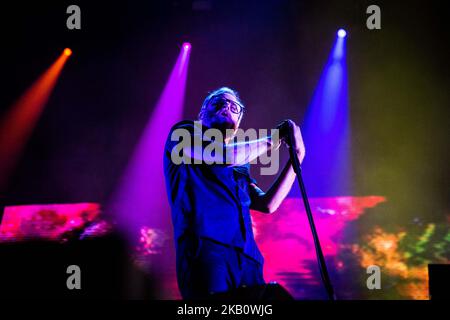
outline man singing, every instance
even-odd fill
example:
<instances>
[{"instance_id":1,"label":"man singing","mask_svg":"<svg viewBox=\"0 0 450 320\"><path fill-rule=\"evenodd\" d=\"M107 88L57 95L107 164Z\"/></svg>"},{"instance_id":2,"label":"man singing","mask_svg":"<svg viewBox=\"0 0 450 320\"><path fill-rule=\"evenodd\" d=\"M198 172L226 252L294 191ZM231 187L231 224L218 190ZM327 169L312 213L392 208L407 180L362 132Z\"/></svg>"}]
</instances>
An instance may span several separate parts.
<instances>
[{"instance_id":1,"label":"man singing","mask_svg":"<svg viewBox=\"0 0 450 320\"><path fill-rule=\"evenodd\" d=\"M239 287L264 284L263 271L263 258L258 248L253 235L250 209L265 213L273 213L289 193L296 176L289 160L266 193L257 186L255 179L250 178L249 163L269 150L277 150L283 141L287 143L290 129L294 137L288 146L294 149L302 163L305 151L300 129L293 121L287 120L278 126L280 139L273 135L250 141L232 143L233 136L237 132L245 110L237 92L229 88L223 87L212 92L205 98L198 117L199 122L189 121L181 121L173 126L165 145L164 156L164 169L167 192L172 212L172 220L176 245L176 261L178 286L184 299L200 299L212 297L212 294L229 292ZM179 130L186 132L191 136L190 142L201 138L200 147L181 147L181 152L185 161L181 163L172 159L179 141L174 138ZM211 153L203 152L209 144L220 145L225 160L221 163L210 161ZM200 134L209 129L216 129L222 133L222 140L205 137ZM216 160L218 155L213 155Z\"/></svg>"}]
</instances>

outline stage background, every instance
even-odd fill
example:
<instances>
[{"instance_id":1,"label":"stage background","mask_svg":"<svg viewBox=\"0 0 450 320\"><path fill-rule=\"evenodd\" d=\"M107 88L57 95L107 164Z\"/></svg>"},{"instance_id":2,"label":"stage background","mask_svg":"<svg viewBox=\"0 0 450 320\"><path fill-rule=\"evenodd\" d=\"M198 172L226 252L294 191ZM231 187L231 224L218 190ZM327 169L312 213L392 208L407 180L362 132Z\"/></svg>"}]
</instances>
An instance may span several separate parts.
<instances>
[{"instance_id":1,"label":"stage background","mask_svg":"<svg viewBox=\"0 0 450 320\"><path fill-rule=\"evenodd\" d=\"M105 217L116 217L108 208L160 98L183 43L189 41L191 46L181 118L194 119L207 92L223 85L238 89L248 109L242 128L271 128L287 117L304 124L339 28L346 28L346 66L348 91L349 137L346 180L329 190L314 187L314 171L310 162L307 183L319 234L338 297L345 299L427 299L427 263L448 263L450 258L449 123L448 20L443 1L378 1L382 16L382 30L366 29L366 8L372 1L179 1L77 1L82 13L82 30L67 30L66 25L68 1L15 2L4 10L0 23L2 84L0 117L5 118L13 104L67 46L74 52L64 67L56 85L0 196L2 208L24 205L98 203ZM298 192L295 188L282 206L272 217L253 212L256 237L266 259L265 280L281 282L298 299L324 299L310 234ZM159 298L179 298L175 280L173 237L164 186L149 180L144 196L159 202L144 212L129 209L133 224L129 227L136 263L161 275ZM372 264L380 265L382 272L382 290L368 290L366 267ZM251 169L261 188L267 189L275 177L260 175L257 164ZM319 142L306 145L305 171L308 166L308 154L320 146ZM154 132L155 139L165 139L166 132ZM288 153L282 150L281 163L287 161ZM162 157L162 150L152 150L154 157ZM327 175L317 178L326 182ZM167 118L168 125L176 119Z\"/></svg>"}]
</instances>

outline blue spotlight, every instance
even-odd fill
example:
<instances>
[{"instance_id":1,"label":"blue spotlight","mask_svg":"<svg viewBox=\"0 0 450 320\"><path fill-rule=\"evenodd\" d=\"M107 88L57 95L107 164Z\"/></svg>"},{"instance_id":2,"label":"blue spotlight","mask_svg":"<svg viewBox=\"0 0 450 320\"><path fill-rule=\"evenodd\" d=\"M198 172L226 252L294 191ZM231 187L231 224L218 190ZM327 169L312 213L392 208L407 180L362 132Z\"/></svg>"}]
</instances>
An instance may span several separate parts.
<instances>
[{"instance_id":1,"label":"blue spotlight","mask_svg":"<svg viewBox=\"0 0 450 320\"><path fill-rule=\"evenodd\" d=\"M324 67L312 99L309 105L302 130L303 135L306 146L315 146L309 148L308 155L302 165L303 178L308 188L308 194L312 197L321 197L340 196L352 194L352 172L350 140L350 122L346 52L345 30L339 29L328 59Z\"/></svg>"},{"instance_id":2,"label":"blue spotlight","mask_svg":"<svg viewBox=\"0 0 450 320\"><path fill-rule=\"evenodd\" d=\"M344 29L339 29L337 33L338 37L342 38L346 37L347 33Z\"/></svg>"}]
</instances>

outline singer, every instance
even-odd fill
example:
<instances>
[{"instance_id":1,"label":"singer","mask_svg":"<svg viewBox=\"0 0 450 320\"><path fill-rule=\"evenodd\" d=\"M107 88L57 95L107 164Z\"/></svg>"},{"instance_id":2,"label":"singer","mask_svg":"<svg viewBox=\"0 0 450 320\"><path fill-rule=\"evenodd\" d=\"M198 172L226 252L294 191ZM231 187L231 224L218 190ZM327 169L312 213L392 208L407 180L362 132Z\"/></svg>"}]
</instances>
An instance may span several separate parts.
<instances>
[{"instance_id":1,"label":"singer","mask_svg":"<svg viewBox=\"0 0 450 320\"><path fill-rule=\"evenodd\" d=\"M176 252L177 281L183 299L203 299L213 297L211 294L229 292L239 287L264 284L263 271L264 259L258 248L253 235L250 209L265 213L273 213L285 198L290 190L296 177L290 159L286 164L268 190L264 192L259 188L255 180L250 176L249 163L268 150L277 149L283 144L296 151L300 162L304 160L305 150L300 129L292 120L286 120L277 126L280 140L272 136L243 143L230 143L238 128L246 110L237 92L227 87L222 87L208 94L203 103L198 118L203 131L212 128L217 129L222 133L223 141L203 139L201 149L211 143L220 143L225 153L231 150L233 154L232 161L221 164L212 163L204 158L204 152L198 148L186 147L182 149L183 156L197 161L179 164L172 161L173 151L177 144L172 138L173 131L182 129L192 135L192 141L197 131L195 127L199 123L192 121L182 121L174 125L167 139L164 152L164 169L168 198L171 206Z\"/></svg>"}]
</instances>

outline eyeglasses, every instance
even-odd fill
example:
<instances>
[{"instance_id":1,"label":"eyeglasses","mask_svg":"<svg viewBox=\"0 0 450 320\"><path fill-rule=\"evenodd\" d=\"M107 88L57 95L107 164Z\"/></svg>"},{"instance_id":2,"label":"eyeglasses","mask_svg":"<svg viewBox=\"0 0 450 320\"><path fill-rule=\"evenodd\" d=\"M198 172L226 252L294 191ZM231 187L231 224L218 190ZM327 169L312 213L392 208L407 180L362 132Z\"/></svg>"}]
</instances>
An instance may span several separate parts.
<instances>
[{"instance_id":1,"label":"eyeglasses","mask_svg":"<svg viewBox=\"0 0 450 320\"><path fill-rule=\"evenodd\" d=\"M222 109L225 107L229 108L229 109L232 113L239 114L245 112L245 107L241 104L239 102L224 98L225 97L216 97L211 103L211 104L217 111Z\"/></svg>"}]
</instances>

